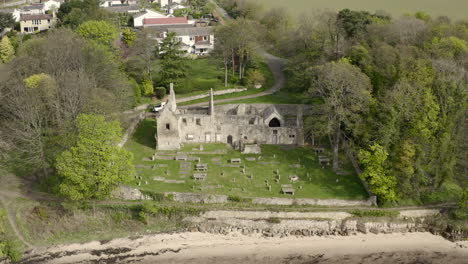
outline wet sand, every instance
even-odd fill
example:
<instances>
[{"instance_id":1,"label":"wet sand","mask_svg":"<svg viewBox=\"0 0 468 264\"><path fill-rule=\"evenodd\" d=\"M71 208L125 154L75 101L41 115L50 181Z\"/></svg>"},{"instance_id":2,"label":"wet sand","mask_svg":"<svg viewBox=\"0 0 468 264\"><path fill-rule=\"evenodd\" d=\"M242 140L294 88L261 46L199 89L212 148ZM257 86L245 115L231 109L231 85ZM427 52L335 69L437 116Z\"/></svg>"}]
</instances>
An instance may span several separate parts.
<instances>
[{"instance_id":1,"label":"wet sand","mask_svg":"<svg viewBox=\"0 0 468 264\"><path fill-rule=\"evenodd\" d=\"M193 263L197 264L240 263L244 264L257 263L324 263L328 264L343 263L370 263L374 264L387 263L419 263L468 264L468 242L460 242L454 243L429 233L383 234L376 235L372 234L348 236L304 237L264 238L259 235L246 236L236 233L222 235L195 232L189 233L149 235L133 238L125 238L102 242L96 241L84 244L75 244L52 247L36 251L28 256L22 263L51 263L55 264L74 263Z\"/></svg>"}]
</instances>

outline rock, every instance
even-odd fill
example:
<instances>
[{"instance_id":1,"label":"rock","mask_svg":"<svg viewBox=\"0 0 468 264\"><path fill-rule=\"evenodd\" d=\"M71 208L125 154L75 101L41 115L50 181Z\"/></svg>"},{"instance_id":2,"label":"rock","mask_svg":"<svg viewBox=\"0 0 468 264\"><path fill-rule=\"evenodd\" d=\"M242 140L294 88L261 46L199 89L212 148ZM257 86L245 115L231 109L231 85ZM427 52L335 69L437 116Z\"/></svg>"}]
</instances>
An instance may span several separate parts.
<instances>
[{"instance_id":1,"label":"rock","mask_svg":"<svg viewBox=\"0 0 468 264\"><path fill-rule=\"evenodd\" d=\"M152 198L148 196L143 194L140 190L132 187L126 186L119 186L118 188L113 191L111 195L113 198L125 200L152 200Z\"/></svg>"}]
</instances>

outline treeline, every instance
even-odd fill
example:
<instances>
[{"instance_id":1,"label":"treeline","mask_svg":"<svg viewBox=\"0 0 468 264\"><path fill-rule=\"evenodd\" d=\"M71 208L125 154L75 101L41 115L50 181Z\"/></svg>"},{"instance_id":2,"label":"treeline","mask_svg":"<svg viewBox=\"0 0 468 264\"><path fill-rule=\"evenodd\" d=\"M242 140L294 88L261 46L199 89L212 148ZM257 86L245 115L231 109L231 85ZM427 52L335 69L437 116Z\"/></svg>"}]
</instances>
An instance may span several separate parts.
<instances>
[{"instance_id":1,"label":"treeline","mask_svg":"<svg viewBox=\"0 0 468 264\"><path fill-rule=\"evenodd\" d=\"M99 2L90 0L82 1L73 0L64 3L58 11L58 28L30 36L22 36L15 31L9 32L2 40L2 44L10 48L0 50L2 57L0 83L0 166L19 175L34 175L37 182L47 179L46 185L49 190L74 200L78 200L104 197L117 185L133 176L134 170L131 161L131 154L116 146L121 137L121 112L130 108L137 103L138 96L142 93L140 85L134 83L125 70L123 56L124 52L135 39L135 33L118 27L113 15L99 8ZM7 49L8 53L1 52Z\"/></svg>"},{"instance_id":2,"label":"treeline","mask_svg":"<svg viewBox=\"0 0 468 264\"><path fill-rule=\"evenodd\" d=\"M464 186L468 185L467 160L467 115L468 21L452 21L446 17L433 18L422 12L394 18L384 12L372 13L345 9L338 12L319 12L294 19L283 9L273 9L266 11L252 1L222 0L222 4L233 16L254 18L267 28L263 37L266 47L290 60L287 66L288 87L291 92L302 93L312 99L316 98L322 103L314 105L317 113L313 120L308 120L309 128L315 137L325 136L333 149L333 167L338 170L342 164L339 158L339 152L343 147L354 152L364 171L362 175L381 202L390 201L436 202L460 197Z\"/></svg>"}]
</instances>

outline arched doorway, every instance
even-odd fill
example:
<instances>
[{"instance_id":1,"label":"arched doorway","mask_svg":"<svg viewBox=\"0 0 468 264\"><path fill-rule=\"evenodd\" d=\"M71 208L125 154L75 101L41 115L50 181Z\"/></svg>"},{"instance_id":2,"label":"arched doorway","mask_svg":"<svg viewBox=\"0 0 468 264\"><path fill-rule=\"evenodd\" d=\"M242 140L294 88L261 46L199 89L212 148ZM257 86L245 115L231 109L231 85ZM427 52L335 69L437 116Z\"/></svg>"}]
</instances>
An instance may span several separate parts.
<instances>
[{"instance_id":1,"label":"arched doorway","mask_svg":"<svg viewBox=\"0 0 468 264\"><path fill-rule=\"evenodd\" d=\"M280 127L281 125L280 121L275 117L276 118L271 119L269 123L269 127Z\"/></svg>"},{"instance_id":2,"label":"arched doorway","mask_svg":"<svg viewBox=\"0 0 468 264\"><path fill-rule=\"evenodd\" d=\"M232 145L233 141L233 138L230 134L227 138L227 143L231 145Z\"/></svg>"}]
</instances>

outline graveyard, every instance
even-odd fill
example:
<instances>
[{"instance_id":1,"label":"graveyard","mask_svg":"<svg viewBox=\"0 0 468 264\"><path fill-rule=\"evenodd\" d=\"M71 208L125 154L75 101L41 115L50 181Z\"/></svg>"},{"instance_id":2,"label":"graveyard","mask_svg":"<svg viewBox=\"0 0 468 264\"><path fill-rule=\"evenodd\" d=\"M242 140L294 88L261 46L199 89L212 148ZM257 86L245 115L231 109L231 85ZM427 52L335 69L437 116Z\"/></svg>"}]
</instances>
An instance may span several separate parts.
<instances>
[{"instance_id":1,"label":"graveyard","mask_svg":"<svg viewBox=\"0 0 468 264\"><path fill-rule=\"evenodd\" d=\"M148 191L160 193L167 192L185 192L229 195L239 197L276 197L356 200L368 198L364 188L355 173L350 163L343 157L342 170L337 174L329 166L330 152L326 149L319 149L311 147L298 147L271 145L261 145L262 154L242 154L238 151L231 148L225 144L186 144L179 151L155 151L155 144L153 136L155 130L153 118L142 121L132 137L124 146L134 154L134 164L136 168L137 174L129 184L143 191Z\"/></svg>"}]
</instances>

